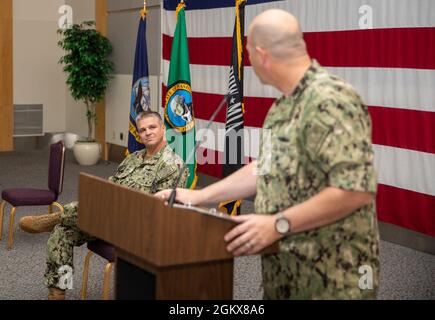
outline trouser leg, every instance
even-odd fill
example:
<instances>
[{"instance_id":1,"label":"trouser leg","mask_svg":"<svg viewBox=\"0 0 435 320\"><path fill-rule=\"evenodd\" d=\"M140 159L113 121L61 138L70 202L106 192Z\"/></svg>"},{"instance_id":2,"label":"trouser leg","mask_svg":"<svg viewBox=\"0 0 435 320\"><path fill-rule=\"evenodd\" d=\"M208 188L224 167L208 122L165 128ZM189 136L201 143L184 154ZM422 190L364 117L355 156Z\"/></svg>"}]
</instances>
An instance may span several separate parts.
<instances>
[{"instance_id":1,"label":"trouser leg","mask_svg":"<svg viewBox=\"0 0 435 320\"><path fill-rule=\"evenodd\" d=\"M80 246L89 241L95 239L77 228L76 224L77 220L77 202L73 202L65 206L65 210L61 217L61 223L55 226L47 242L47 250L46 271L44 277L44 284L48 287L54 287L62 289L65 289L65 282L68 278L72 279L73 265L73 252L74 246Z\"/></svg>"}]
</instances>

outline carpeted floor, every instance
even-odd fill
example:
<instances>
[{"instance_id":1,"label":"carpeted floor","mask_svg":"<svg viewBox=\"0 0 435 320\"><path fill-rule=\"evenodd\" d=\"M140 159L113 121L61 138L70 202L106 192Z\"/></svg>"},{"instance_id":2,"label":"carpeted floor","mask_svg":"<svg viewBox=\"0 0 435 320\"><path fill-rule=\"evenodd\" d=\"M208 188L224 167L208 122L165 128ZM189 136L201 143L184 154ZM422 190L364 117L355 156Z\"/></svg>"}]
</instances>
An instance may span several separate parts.
<instances>
[{"instance_id":1,"label":"carpeted floor","mask_svg":"<svg viewBox=\"0 0 435 320\"><path fill-rule=\"evenodd\" d=\"M6 241L9 217L9 206L7 206L4 222L3 239L0 243L0 299L6 300L15 299L46 299L47 291L42 282L42 278L45 268L45 245L48 238L48 233L36 235L29 234L20 230L17 224L20 217L30 214L39 214L45 211L46 207L19 208L16 215L14 245L11 251L6 250ZM435 256L410 249L387 242L381 241L381 283L378 299L435 299ZM28 187L43 188L47 187L48 156L47 149L25 152L0 153L0 190L12 187ZM260 285L261 281L261 268L259 256L236 258L234 277L234 299L261 299L262 293ZM72 154L68 150L66 160L64 188L59 200L63 205L77 198L78 172L83 171L106 178L113 173L118 164L112 163L103 163L90 167L80 167L74 160ZM105 260L95 255L92 259L88 287L88 299L100 299L102 292L102 279ZM74 264L75 268L73 287L67 294L67 299L79 299L84 258L87 251L86 246L75 248ZM244 202L243 212L253 212L252 202Z\"/></svg>"}]
</instances>

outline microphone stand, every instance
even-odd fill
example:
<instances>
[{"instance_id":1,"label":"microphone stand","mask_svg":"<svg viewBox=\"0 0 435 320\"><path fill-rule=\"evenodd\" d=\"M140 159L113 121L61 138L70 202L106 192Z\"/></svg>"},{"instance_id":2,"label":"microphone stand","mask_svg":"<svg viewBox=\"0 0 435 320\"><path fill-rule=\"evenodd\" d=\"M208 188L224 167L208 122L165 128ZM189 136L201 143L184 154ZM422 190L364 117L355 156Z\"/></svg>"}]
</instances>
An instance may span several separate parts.
<instances>
[{"instance_id":1,"label":"microphone stand","mask_svg":"<svg viewBox=\"0 0 435 320\"><path fill-rule=\"evenodd\" d=\"M204 134L210 127L213 121L219 112L225 104L227 101L229 96L230 95L226 94L212 115L205 129L202 133L200 139L195 144L195 146L191 151L187 158L185 163L182 168L179 175L176 180L174 184L170 195L168 199L168 204L171 208L172 207L175 201L176 197L176 189L185 170L195 154L199 146L202 141Z\"/></svg>"}]
</instances>

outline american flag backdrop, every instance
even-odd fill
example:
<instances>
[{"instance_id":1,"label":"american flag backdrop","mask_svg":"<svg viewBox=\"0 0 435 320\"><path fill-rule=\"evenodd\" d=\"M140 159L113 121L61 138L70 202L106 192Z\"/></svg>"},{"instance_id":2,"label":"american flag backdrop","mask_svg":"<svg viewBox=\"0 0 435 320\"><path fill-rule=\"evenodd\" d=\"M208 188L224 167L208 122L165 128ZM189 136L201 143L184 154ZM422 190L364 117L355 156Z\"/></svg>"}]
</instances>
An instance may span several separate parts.
<instances>
[{"instance_id":1,"label":"american flag backdrop","mask_svg":"<svg viewBox=\"0 0 435 320\"><path fill-rule=\"evenodd\" d=\"M342 77L354 86L368 106L372 120L375 163L378 174L377 212L379 220L435 237L435 0L302 0L271 1L267 0L248 0L245 9L245 23L246 29L256 15L269 8L279 8L292 12L299 20L310 55L334 73ZM186 18L194 109L197 130L203 128L224 94L228 91L229 66L231 62L231 48L235 14L234 10L235 0L187 0L186 5ZM256 77L245 52L244 86L245 156L248 161L258 156L260 131L265 117L275 98L281 94L272 87L262 85ZM224 139L218 137L218 132L224 133L226 114L224 109L211 127L215 133L215 139L208 139L198 151L198 158L207 156L208 164L198 160L198 171L217 177L222 177L222 166L218 164L224 150ZM162 80L167 82L171 45L176 23L175 12L178 0L165 0L162 12ZM167 84L163 82L162 89L164 98Z\"/></svg>"}]
</instances>

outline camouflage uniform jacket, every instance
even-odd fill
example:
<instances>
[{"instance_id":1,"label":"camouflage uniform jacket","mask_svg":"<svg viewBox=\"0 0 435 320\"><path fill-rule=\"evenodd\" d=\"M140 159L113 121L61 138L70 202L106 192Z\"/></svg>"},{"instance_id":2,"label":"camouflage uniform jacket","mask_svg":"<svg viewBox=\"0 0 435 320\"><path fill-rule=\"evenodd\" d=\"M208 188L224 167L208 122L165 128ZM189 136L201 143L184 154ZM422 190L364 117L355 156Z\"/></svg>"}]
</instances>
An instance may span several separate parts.
<instances>
[{"instance_id":1,"label":"camouflage uniform jacket","mask_svg":"<svg viewBox=\"0 0 435 320\"><path fill-rule=\"evenodd\" d=\"M123 162L119 165L115 174L108 179L111 181L126 186L144 191L152 194L165 189L172 188L175 181L179 175L181 169L184 164L183 160L176 154L172 150L168 145L167 145L156 154L148 158L145 157L146 150L137 151L126 157ZM187 167L180 180L178 187L184 187L189 173Z\"/></svg>"},{"instance_id":2,"label":"camouflage uniform jacket","mask_svg":"<svg viewBox=\"0 0 435 320\"><path fill-rule=\"evenodd\" d=\"M352 87L339 78L329 73L314 60L312 64L290 97L282 97L277 99L269 111L264 123L263 129L269 129L271 134L268 173L258 176L255 206L256 212L263 214L273 214L303 202L314 196L327 187L336 187L344 190L376 192L376 176L373 164L373 155L371 141L371 123L367 108ZM378 231L374 203L357 210L338 222L311 230L285 237L279 243L280 253L262 257L264 298L281 299L324 299L371 298L375 296L378 284L379 263L378 258ZM267 145L261 146L258 164L260 170L264 170L267 159ZM372 272L365 284L364 271L368 266Z\"/></svg>"}]
</instances>

